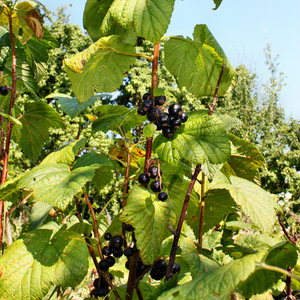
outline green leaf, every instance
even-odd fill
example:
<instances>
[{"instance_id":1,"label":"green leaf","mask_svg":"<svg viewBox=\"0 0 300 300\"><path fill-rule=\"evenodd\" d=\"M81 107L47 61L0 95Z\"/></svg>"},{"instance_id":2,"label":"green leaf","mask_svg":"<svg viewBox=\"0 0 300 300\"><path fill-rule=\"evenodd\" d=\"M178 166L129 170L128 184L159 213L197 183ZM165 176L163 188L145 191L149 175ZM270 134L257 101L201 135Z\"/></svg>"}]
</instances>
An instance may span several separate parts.
<instances>
[{"instance_id":1,"label":"green leaf","mask_svg":"<svg viewBox=\"0 0 300 300\"><path fill-rule=\"evenodd\" d=\"M45 103L39 102L32 103L25 103L25 112L20 120L23 125L21 133L21 139L19 140L19 144L31 161L36 161L40 154L45 142L48 138L49 134L49 128L58 128L63 126L63 122L59 114L55 110Z\"/></svg>"},{"instance_id":2,"label":"green leaf","mask_svg":"<svg viewBox=\"0 0 300 300\"><path fill-rule=\"evenodd\" d=\"M193 118L190 119L177 130L173 138L170 139L165 137L161 134L153 141L153 149L159 156L161 160L171 165L176 165L181 161L185 160L191 163L197 164L201 164L207 161L214 164L219 164L225 161L230 156L230 143L222 121L217 116L213 115L212 116L204 115L201 111L198 118L196 118L196 114L193 114Z\"/></svg>"},{"instance_id":3,"label":"green leaf","mask_svg":"<svg viewBox=\"0 0 300 300\"><path fill-rule=\"evenodd\" d=\"M72 201L75 194L78 193L82 186L87 182L92 180L94 175L94 167L89 167L77 168L70 173L69 166L62 164L47 164L45 165L41 165L34 168L19 181L18 188L22 188L33 189L35 197L37 201L41 201L47 203L63 210L67 207L68 204Z\"/></svg>"},{"instance_id":4,"label":"green leaf","mask_svg":"<svg viewBox=\"0 0 300 300\"><path fill-rule=\"evenodd\" d=\"M14 125L18 127L19 129L22 128L22 123L17 119L10 115L6 114L2 112L0 112L0 116L1 115L6 118L10 120L10 121L14 123Z\"/></svg>"},{"instance_id":5,"label":"green leaf","mask_svg":"<svg viewBox=\"0 0 300 300\"><path fill-rule=\"evenodd\" d=\"M276 219L276 211L279 207L275 199L269 193L265 191L259 186L245 179L234 176L230 176L230 180L229 184L227 178L222 182L220 179L218 182L214 180L212 188L223 189L228 190L232 198L241 208L244 213L249 216L256 225L258 225L263 232L269 232L272 230L274 222ZM220 174L222 172L218 171L216 172Z\"/></svg>"},{"instance_id":6,"label":"green leaf","mask_svg":"<svg viewBox=\"0 0 300 300\"><path fill-rule=\"evenodd\" d=\"M52 284L58 285L74 287L82 281L87 273L88 267L88 250L82 237L78 234L74 232L58 231L52 238L52 230L40 229L39 230L31 231L24 234L8 248L0 259L0 270L2 275L0 278L0 293L4 299L14 299L18 300L27 299L41 299L49 290Z\"/></svg>"},{"instance_id":7,"label":"green leaf","mask_svg":"<svg viewBox=\"0 0 300 300\"><path fill-rule=\"evenodd\" d=\"M28 61L27 60L27 56L25 51L21 48L16 48L15 50L17 63L16 68L16 75L18 78L17 82L17 86L18 88L24 85L30 92L37 93L39 89L37 84L34 78L34 74ZM12 78L12 52L10 49L7 59L3 73L8 76L5 78Z\"/></svg>"},{"instance_id":8,"label":"green leaf","mask_svg":"<svg viewBox=\"0 0 300 300\"><path fill-rule=\"evenodd\" d=\"M143 130L143 134L146 138L149 137L149 138L152 137L153 137L153 136L156 131L157 126L154 124L148 124L148 126L147 124Z\"/></svg>"},{"instance_id":9,"label":"green leaf","mask_svg":"<svg viewBox=\"0 0 300 300\"><path fill-rule=\"evenodd\" d=\"M78 101L81 103L88 101L90 97L94 95L95 90L102 92L113 92L123 83L123 75L135 61L135 49L133 45L126 44L122 43L119 36L112 36L108 37L104 37L93 44L84 51L77 54L71 58L64 60L65 69L72 84L72 89Z\"/></svg>"},{"instance_id":10,"label":"green leaf","mask_svg":"<svg viewBox=\"0 0 300 300\"><path fill-rule=\"evenodd\" d=\"M137 0L115 0L109 10L103 23L106 28L110 28L111 18L126 29L131 29L135 31L137 35L145 38L155 44L159 43L161 39L166 32L168 28L174 7L175 0L159 1L161 0L149 0L145 1Z\"/></svg>"},{"instance_id":11,"label":"green leaf","mask_svg":"<svg viewBox=\"0 0 300 300\"><path fill-rule=\"evenodd\" d=\"M165 63L166 67L177 80L179 88L185 87L186 89L197 97L210 96L214 96L215 91L221 72L223 63L226 67L221 80L218 91L218 96L223 96L228 92L235 74L235 71L228 61L222 49L208 29L206 25L197 25L195 28L193 33L194 39L179 37L171 37L165 44Z\"/></svg>"},{"instance_id":12,"label":"green leaf","mask_svg":"<svg viewBox=\"0 0 300 300\"><path fill-rule=\"evenodd\" d=\"M236 205L232 198L227 190L219 189L215 189L208 191L205 197L204 223L203 231L204 233L218 225L224 218L228 214L236 211ZM192 227L197 238L199 238L199 233L200 211L200 204L198 203L196 205L190 202L188 208L188 212L191 211L193 212L188 214L187 223Z\"/></svg>"},{"instance_id":13,"label":"green leaf","mask_svg":"<svg viewBox=\"0 0 300 300\"><path fill-rule=\"evenodd\" d=\"M65 94L55 93L47 96L46 99L51 98L58 99L57 104L61 105L61 109L73 119L74 118L81 112L85 110L88 107L94 104L97 100L103 96L109 96L109 94L104 94L96 95L92 97L86 102L82 104L80 104L76 98Z\"/></svg>"},{"instance_id":14,"label":"green leaf","mask_svg":"<svg viewBox=\"0 0 300 300\"><path fill-rule=\"evenodd\" d=\"M265 159L255 146L251 143L243 139L240 139L229 133L230 141L232 142L234 149L232 152L231 156L226 162L223 166L222 171L228 176L232 175L240 177L254 182L258 175L259 168L265 164Z\"/></svg>"},{"instance_id":15,"label":"green leaf","mask_svg":"<svg viewBox=\"0 0 300 300\"><path fill-rule=\"evenodd\" d=\"M170 220L173 226L176 218L175 214L168 206L168 202L155 201L156 197L155 194L139 186L135 185L130 192L127 204L122 213L121 217L121 221L132 225L135 229L135 236L137 240L137 247L140 251L140 256L145 264L151 264L158 256L161 250L161 246L164 239L168 237L171 234L167 226Z\"/></svg>"},{"instance_id":16,"label":"green leaf","mask_svg":"<svg viewBox=\"0 0 300 300\"><path fill-rule=\"evenodd\" d=\"M263 251L255 254L249 255L241 259L235 260L229 263L197 277L192 281L177 287L163 294L158 300L168 299L177 300L197 300L195 299L208 300L227 299L231 291L242 281L247 279L251 273L255 272L255 263L260 261L263 257L265 253Z\"/></svg>"},{"instance_id":17,"label":"green leaf","mask_svg":"<svg viewBox=\"0 0 300 300\"><path fill-rule=\"evenodd\" d=\"M260 294L266 291L271 287L281 278L282 274L265 268L263 263L262 265L258 266L256 272L253 274L245 281L240 283L238 287L239 289L246 298L251 298L252 295L256 294ZM288 242L282 242L281 244L277 245L271 249L263 260L267 265L271 266L275 266L285 270L289 267L293 268L297 262L297 254L296 247L292 243Z\"/></svg>"},{"instance_id":18,"label":"green leaf","mask_svg":"<svg viewBox=\"0 0 300 300\"><path fill-rule=\"evenodd\" d=\"M74 161L75 160L75 156L78 155L79 150L84 147L87 141L87 139L86 138L82 138L82 139L74 141L68 145L63 146L57 149L46 157L44 159L41 163L40 165L47 164L55 164L57 163L66 164L70 166Z\"/></svg>"},{"instance_id":19,"label":"green leaf","mask_svg":"<svg viewBox=\"0 0 300 300\"><path fill-rule=\"evenodd\" d=\"M40 227L40 226L48 215L52 208L52 205L50 205L46 203L40 202L38 202L33 205L33 206L30 213L30 226L31 230L34 230Z\"/></svg>"},{"instance_id":20,"label":"green leaf","mask_svg":"<svg viewBox=\"0 0 300 300\"><path fill-rule=\"evenodd\" d=\"M11 43L10 36L9 32L4 27L0 27L0 71L3 71L5 66L5 62L6 62L10 47L11 47Z\"/></svg>"},{"instance_id":21,"label":"green leaf","mask_svg":"<svg viewBox=\"0 0 300 300\"><path fill-rule=\"evenodd\" d=\"M222 1L223 0L213 0L215 5L215 8L212 10L217 10L220 5L221 5Z\"/></svg>"},{"instance_id":22,"label":"green leaf","mask_svg":"<svg viewBox=\"0 0 300 300\"><path fill-rule=\"evenodd\" d=\"M0 186L0 201L8 201L14 203L18 203L19 201L20 192L17 187L17 186L19 179L24 175L22 174L10 180L8 180Z\"/></svg>"},{"instance_id":23,"label":"green leaf","mask_svg":"<svg viewBox=\"0 0 300 300\"><path fill-rule=\"evenodd\" d=\"M98 118L97 120L93 122L92 127L93 131L101 131L106 132L109 130L116 131L122 135L124 135L122 127L124 126L125 132L129 132L132 128L140 124L145 121L145 117L139 116L137 113L137 109L128 109L122 106L114 105L102 105L96 111Z\"/></svg>"}]
</instances>

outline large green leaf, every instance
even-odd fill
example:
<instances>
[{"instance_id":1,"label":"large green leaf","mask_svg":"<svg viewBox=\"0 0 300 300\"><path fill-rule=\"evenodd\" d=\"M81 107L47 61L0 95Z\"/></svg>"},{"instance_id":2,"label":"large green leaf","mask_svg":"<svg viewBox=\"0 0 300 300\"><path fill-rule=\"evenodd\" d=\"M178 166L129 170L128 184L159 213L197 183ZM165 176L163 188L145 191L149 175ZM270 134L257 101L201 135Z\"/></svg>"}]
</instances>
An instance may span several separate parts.
<instances>
[{"instance_id":1,"label":"large green leaf","mask_svg":"<svg viewBox=\"0 0 300 300\"><path fill-rule=\"evenodd\" d=\"M60 230L53 236L52 230L40 229L39 230L31 231L24 234L8 248L0 259L0 289L1 299L14 299L18 300L29 299L41 299L49 290L52 285L61 285L64 287L69 286L74 287L82 281L87 273L88 267L88 250L82 237L77 233Z\"/></svg>"},{"instance_id":2,"label":"large green leaf","mask_svg":"<svg viewBox=\"0 0 300 300\"><path fill-rule=\"evenodd\" d=\"M106 132L109 130L116 131L123 135L123 126L126 132L128 132L134 127L141 124L146 118L137 114L137 109L128 109L122 106L112 105L103 105L98 108L95 112L99 118L93 122L92 127L93 131L101 131Z\"/></svg>"},{"instance_id":3,"label":"large green leaf","mask_svg":"<svg viewBox=\"0 0 300 300\"><path fill-rule=\"evenodd\" d=\"M43 202L36 202L32 207L30 213L30 226L31 230L34 230L38 228L44 221L49 214L53 206Z\"/></svg>"},{"instance_id":4,"label":"large green leaf","mask_svg":"<svg viewBox=\"0 0 300 300\"><path fill-rule=\"evenodd\" d=\"M224 63L226 67L221 80L218 91L218 96L222 96L226 94L231 85L232 81L234 77L235 71L228 61L222 49L208 29L206 25L197 25L195 28L193 33L194 39L180 37L171 37L165 44L165 65L172 75L174 75L180 88L186 87L186 89L197 97L210 96L214 95L218 80Z\"/></svg>"},{"instance_id":5,"label":"large green leaf","mask_svg":"<svg viewBox=\"0 0 300 300\"><path fill-rule=\"evenodd\" d=\"M110 19L110 13L109 11L110 7L114 0L106 0L100 1L88 0L86 3L83 18L83 23L84 27L88 32L93 41L97 41L99 39L104 36L108 36L116 34L121 36L124 43L135 44L137 38L137 34L132 30L127 30L122 27L114 21L114 20ZM109 25L105 21L105 24L102 24L104 19L112 21Z\"/></svg>"},{"instance_id":6,"label":"large green leaf","mask_svg":"<svg viewBox=\"0 0 300 300\"><path fill-rule=\"evenodd\" d=\"M106 30L111 28L112 19L126 29L132 29L140 36L156 44L160 42L160 40L166 32L169 25L174 7L175 0L167 0L163 1L157 0L115 0L111 6L103 22L103 26Z\"/></svg>"},{"instance_id":7,"label":"large green leaf","mask_svg":"<svg viewBox=\"0 0 300 300\"><path fill-rule=\"evenodd\" d=\"M256 294L261 294L266 291L271 287L281 278L282 274L271 270L265 269L263 265L262 266L258 266L256 272L249 277L246 281L240 283L238 287L239 289L246 298L250 298ZM292 243L288 242L283 242L270 250L268 254L264 259L264 261L267 265L274 266L278 267L284 270L288 267L292 267L296 265L297 261L297 253L295 247Z\"/></svg>"},{"instance_id":8,"label":"large green leaf","mask_svg":"<svg viewBox=\"0 0 300 300\"><path fill-rule=\"evenodd\" d=\"M230 155L230 145L228 136L224 128L223 122L216 115L209 116L199 111L199 117L194 113L192 118L190 119L177 130L173 138L170 139L163 136L162 134L157 137L153 143L153 149L159 156L161 160L170 164L171 165L176 165L181 161L185 160L191 163L197 164L201 164L207 161L214 164L219 164L224 162Z\"/></svg>"},{"instance_id":9,"label":"large green leaf","mask_svg":"<svg viewBox=\"0 0 300 300\"><path fill-rule=\"evenodd\" d=\"M78 193L82 186L87 182L93 180L95 167L84 167L75 169L71 172L68 165L63 164L48 164L44 165L41 165L34 168L19 181L18 188L33 189L36 200L44 202L64 210L68 204L72 201L75 194Z\"/></svg>"},{"instance_id":10,"label":"large green leaf","mask_svg":"<svg viewBox=\"0 0 300 300\"><path fill-rule=\"evenodd\" d=\"M199 275L192 281L186 284L177 287L163 294L158 300L169 299L177 300L181 299L190 300L199 300L197 299L208 300L227 299L231 292L238 286L239 289L243 289L246 293L247 287L251 288L251 293L248 293L244 296L249 297L253 294L252 289L253 288L254 293L261 293L269 288L281 277L280 273L269 272L264 265L265 262L270 265L285 269L288 264L292 267L296 264L297 254L295 246L288 242L284 242L276 246L269 252L264 251L248 255L240 259L234 260L229 263L204 274L203 276ZM269 280L264 277L268 277L268 273L272 273ZM256 280L255 284L252 279ZM261 284L261 288L257 287Z\"/></svg>"},{"instance_id":11,"label":"large green leaf","mask_svg":"<svg viewBox=\"0 0 300 300\"><path fill-rule=\"evenodd\" d=\"M11 47L10 35L7 29L3 27L0 27L0 71L3 71L10 47Z\"/></svg>"},{"instance_id":12,"label":"large green leaf","mask_svg":"<svg viewBox=\"0 0 300 300\"><path fill-rule=\"evenodd\" d=\"M232 175L244 178L251 181L255 181L258 174L259 168L265 164L265 159L255 146L251 143L243 139L240 139L229 133L230 140L233 144L233 148L231 156L226 162L223 166L222 171L228 176Z\"/></svg>"},{"instance_id":13,"label":"large green leaf","mask_svg":"<svg viewBox=\"0 0 300 300\"><path fill-rule=\"evenodd\" d=\"M276 210L280 209L274 197L259 186L245 179L238 177L234 176L230 176L230 180L218 170L211 187L214 189L224 189L228 190L232 198L241 208L244 213L249 216L256 225L258 225L263 232L270 232L276 219Z\"/></svg>"},{"instance_id":14,"label":"large green leaf","mask_svg":"<svg viewBox=\"0 0 300 300\"><path fill-rule=\"evenodd\" d=\"M79 113L83 111L88 107L94 104L97 100L103 96L107 96L110 94L104 94L96 95L92 97L86 102L82 104L80 104L76 98L65 94L55 93L47 96L46 98L51 98L58 99L57 104L61 105L61 109L72 118L75 118Z\"/></svg>"},{"instance_id":15,"label":"large green leaf","mask_svg":"<svg viewBox=\"0 0 300 300\"><path fill-rule=\"evenodd\" d=\"M19 201L20 192L17 187L18 182L22 175L20 175L10 180L8 180L0 186L0 201L8 201L14 203L18 203Z\"/></svg>"},{"instance_id":16,"label":"large green leaf","mask_svg":"<svg viewBox=\"0 0 300 300\"><path fill-rule=\"evenodd\" d=\"M44 164L51 164L60 163L70 165L74 162L76 154L77 156L79 151L79 150L84 147L87 141L86 137L71 143L69 145L63 146L57 149L46 157L44 159L41 163L41 165Z\"/></svg>"},{"instance_id":17,"label":"large green leaf","mask_svg":"<svg viewBox=\"0 0 300 300\"><path fill-rule=\"evenodd\" d=\"M81 103L88 101L90 97L94 95L95 90L101 92L113 92L123 83L123 75L135 61L135 49L133 45L121 43L120 36L114 35L115 36L103 37L89 47L84 51L77 54L71 58L64 60L65 69L71 81L73 91L78 101Z\"/></svg>"},{"instance_id":18,"label":"large green leaf","mask_svg":"<svg viewBox=\"0 0 300 300\"><path fill-rule=\"evenodd\" d=\"M236 211L236 204L233 200L228 191L224 189L216 189L208 191L205 197L204 224L203 231L204 233L218 225L224 218L228 214L232 212ZM190 201L188 209L189 212L187 218L187 223L192 227L197 238L199 238L199 233L200 211L200 204L195 204Z\"/></svg>"},{"instance_id":19,"label":"large green leaf","mask_svg":"<svg viewBox=\"0 0 300 300\"><path fill-rule=\"evenodd\" d=\"M45 103L39 102L32 103L25 103L25 112L20 120L23 125L21 132L21 138L19 141L19 145L30 159L30 160L35 161L39 156L44 146L44 142L48 139L50 127L54 128L58 128L63 126L63 122L59 114L55 110Z\"/></svg>"},{"instance_id":20,"label":"large green leaf","mask_svg":"<svg viewBox=\"0 0 300 300\"><path fill-rule=\"evenodd\" d=\"M168 207L168 202L155 201L156 197L154 193L150 192L144 188L137 185L135 185L130 192L127 204L122 213L121 217L121 221L132 225L135 229L135 236L137 240L137 247L140 251L140 256L145 264L152 264L153 262L158 256L161 250L162 241L167 238L171 234L167 226L170 220L173 227L176 217L175 213Z\"/></svg>"}]
</instances>

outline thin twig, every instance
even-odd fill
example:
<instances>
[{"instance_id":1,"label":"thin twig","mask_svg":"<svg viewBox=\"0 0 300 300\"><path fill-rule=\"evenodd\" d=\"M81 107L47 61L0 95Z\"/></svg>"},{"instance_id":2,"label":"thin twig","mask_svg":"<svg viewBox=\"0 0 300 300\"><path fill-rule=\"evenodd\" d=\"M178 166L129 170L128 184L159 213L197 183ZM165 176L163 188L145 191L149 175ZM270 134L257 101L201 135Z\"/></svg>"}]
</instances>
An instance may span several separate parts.
<instances>
[{"instance_id":1,"label":"thin twig","mask_svg":"<svg viewBox=\"0 0 300 300\"><path fill-rule=\"evenodd\" d=\"M292 280L290 276L287 276L286 279L286 292L287 296L292 296ZM287 270L290 274L292 272L292 268L290 267L288 267Z\"/></svg>"},{"instance_id":2,"label":"thin twig","mask_svg":"<svg viewBox=\"0 0 300 300\"><path fill-rule=\"evenodd\" d=\"M202 249L202 239L204 223L204 219L205 203L205 199L204 195L205 191L205 175L202 171L202 175L201 194L201 208L200 213L199 230L199 248Z\"/></svg>"},{"instance_id":3,"label":"thin twig","mask_svg":"<svg viewBox=\"0 0 300 300\"><path fill-rule=\"evenodd\" d=\"M223 63L222 68L217 84L215 91L213 102L211 106L209 105L208 104L209 111L209 115L212 115L217 102L217 96L220 83L222 77L225 69L225 63L224 65Z\"/></svg>"},{"instance_id":4,"label":"thin twig","mask_svg":"<svg viewBox=\"0 0 300 300\"><path fill-rule=\"evenodd\" d=\"M284 225L281 217L281 213L279 211L277 214L279 223L281 226L284 233L289 240L295 245L297 244L297 240L292 236L288 233Z\"/></svg>"},{"instance_id":5,"label":"thin twig","mask_svg":"<svg viewBox=\"0 0 300 300\"><path fill-rule=\"evenodd\" d=\"M174 236L174 238L170 255L169 263L167 269L165 278L165 282L169 279L175 262L176 252L178 248L178 243L184 219L187 211L187 207L190 199L191 194L197 178L201 170L201 164L198 164L195 169L195 171L192 177L190 185L184 200L183 208L182 209L181 214L177 228L176 233Z\"/></svg>"},{"instance_id":6,"label":"thin twig","mask_svg":"<svg viewBox=\"0 0 300 300\"><path fill-rule=\"evenodd\" d=\"M137 284L136 287L135 286L138 297L139 300L143 300L142 292L141 291L139 286Z\"/></svg>"},{"instance_id":7,"label":"thin twig","mask_svg":"<svg viewBox=\"0 0 300 300\"><path fill-rule=\"evenodd\" d=\"M129 272L129 276L128 280L127 285L126 297L125 300L130 300L132 299L135 286L136 275L136 271L138 264L139 256L139 252L138 250L130 259L130 261L129 266L130 264Z\"/></svg>"}]
</instances>

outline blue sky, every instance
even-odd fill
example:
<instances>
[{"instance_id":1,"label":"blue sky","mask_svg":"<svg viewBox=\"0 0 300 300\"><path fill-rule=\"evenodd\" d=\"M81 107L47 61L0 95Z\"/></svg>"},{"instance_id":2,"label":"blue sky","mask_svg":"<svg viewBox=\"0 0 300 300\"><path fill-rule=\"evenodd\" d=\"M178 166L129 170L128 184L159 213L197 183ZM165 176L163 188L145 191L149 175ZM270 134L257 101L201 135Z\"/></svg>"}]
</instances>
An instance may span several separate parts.
<instances>
[{"instance_id":1,"label":"blue sky","mask_svg":"<svg viewBox=\"0 0 300 300\"><path fill-rule=\"evenodd\" d=\"M279 0L254 0L250 1L236 0L224 0L218 10L212 10L214 6L213 0L176 0L175 7L169 27L166 35L180 35L192 37L194 26L198 24L206 24L225 52L229 60L234 67L240 64L244 64L257 73L261 81L266 82L270 75L265 64L265 59L263 49L268 42L271 44L273 56L280 55L278 62L280 63L279 71L284 72L286 85L283 89L281 96L281 106L285 109L287 116L292 116L300 121L300 98L297 90L299 82L300 64L300 0L294 0L285 1ZM46 1L40 1L49 9L53 11L58 7L64 4L74 4L67 11L71 13L70 22L80 25L83 29L82 20L85 2L84 0L48 0Z\"/></svg>"}]
</instances>

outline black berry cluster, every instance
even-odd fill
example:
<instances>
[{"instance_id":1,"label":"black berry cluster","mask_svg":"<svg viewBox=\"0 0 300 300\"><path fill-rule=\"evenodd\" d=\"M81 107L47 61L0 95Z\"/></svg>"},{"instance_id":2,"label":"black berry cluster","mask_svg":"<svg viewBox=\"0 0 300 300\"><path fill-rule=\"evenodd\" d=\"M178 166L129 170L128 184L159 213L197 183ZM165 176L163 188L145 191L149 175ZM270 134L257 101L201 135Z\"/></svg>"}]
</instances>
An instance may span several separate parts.
<instances>
[{"instance_id":1,"label":"black berry cluster","mask_svg":"<svg viewBox=\"0 0 300 300\"><path fill-rule=\"evenodd\" d=\"M161 169L157 166L151 166L147 171L147 173L144 173L139 176L138 180L140 184L145 185L149 183L151 178L155 180L151 182L150 186L151 190L155 193L159 193L157 198L161 201L165 201L169 198L166 192L162 192L163 188L163 184L161 180L162 173Z\"/></svg>"},{"instance_id":2,"label":"black berry cluster","mask_svg":"<svg viewBox=\"0 0 300 300\"><path fill-rule=\"evenodd\" d=\"M188 117L186 113L182 111L182 107L177 103L172 104L169 106L168 113L165 113L161 111L160 107L162 107L166 100L165 96L156 97L154 101L150 93L147 93L142 96L144 101L138 109L138 114L142 116L147 115L147 119L151 122L155 122L158 131L162 131L163 135L168 138L172 138L174 136L175 132L183 123L187 121Z\"/></svg>"},{"instance_id":3,"label":"black berry cluster","mask_svg":"<svg viewBox=\"0 0 300 300\"><path fill-rule=\"evenodd\" d=\"M93 286L94 284L94 288L91 292L91 296L96 297L94 298L102 297L106 296L109 292L109 286L105 278L101 275L100 275L98 279L97 277L94 281ZM111 273L109 273L110 280L112 281L113 279L113 277Z\"/></svg>"},{"instance_id":4,"label":"black berry cluster","mask_svg":"<svg viewBox=\"0 0 300 300\"><path fill-rule=\"evenodd\" d=\"M163 260L160 259L156 261L153 267L150 272L150 276L155 280L161 280L166 274L167 267L167 263ZM175 275L177 273L179 274L181 269L179 265L180 264L175 263L172 270L171 277Z\"/></svg>"},{"instance_id":5,"label":"black berry cluster","mask_svg":"<svg viewBox=\"0 0 300 300\"><path fill-rule=\"evenodd\" d=\"M0 86L0 95L6 96L8 93L9 92L6 86Z\"/></svg>"}]
</instances>

